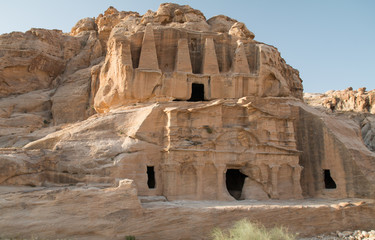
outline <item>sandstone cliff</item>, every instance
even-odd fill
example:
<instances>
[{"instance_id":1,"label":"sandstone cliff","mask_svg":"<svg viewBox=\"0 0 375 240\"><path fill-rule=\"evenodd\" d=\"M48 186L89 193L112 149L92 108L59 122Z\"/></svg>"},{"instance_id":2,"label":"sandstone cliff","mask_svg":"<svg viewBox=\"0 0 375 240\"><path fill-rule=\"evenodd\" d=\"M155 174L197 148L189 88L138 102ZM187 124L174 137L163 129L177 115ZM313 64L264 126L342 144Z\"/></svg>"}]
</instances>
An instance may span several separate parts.
<instances>
[{"instance_id":1,"label":"sandstone cliff","mask_svg":"<svg viewBox=\"0 0 375 240\"><path fill-rule=\"evenodd\" d=\"M346 111L361 112L375 114L375 90L367 91L366 88L360 88L357 90L353 90L351 87L347 89L340 91L329 91L323 94L315 94L305 93L304 98L305 102L315 107L323 107L331 110L332 112L336 110L341 111Z\"/></svg>"},{"instance_id":2,"label":"sandstone cliff","mask_svg":"<svg viewBox=\"0 0 375 240\"><path fill-rule=\"evenodd\" d=\"M304 93L304 99L306 103L318 109L325 110L325 112L340 115L344 115L352 119L357 122L361 129L362 138L365 144L371 151L375 152L375 90L366 91L366 88L361 88L357 90L353 90L351 87L347 89L339 91L329 91L323 94L316 94Z\"/></svg>"},{"instance_id":3,"label":"sandstone cliff","mask_svg":"<svg viewBox=\"0 0 375 240\"><path fill-rule=\"evenodd\" d=\"M275 47L254 40L255 36L243 23L222 15L207 20L200 11L187 6L163 3L156 12L149 11L143 15L133 12L119 11L112 7L96 18L86 18L79 21L68 35L56 30L33 29L25 33L11 33L0 36L0 177L1 193L0 210L5 210L0 226L10 236L28 237L34 231L49 239L55 234L62 238L74 236L96 239L104 238L123 239L126 234L133 234L142 239L174 239L205 238L212 225L228 226L229 222L247 215L268 224L295 224L294 230L310 236L315 230L305 226L319 226L322 222L314 212L315 204L296 199L315 198L364 198L364 200L347 200L343 206L325 202L319 208L325 215L333 209L337 214L330 219L341 224L322 227L320 232L336 230L337 226L350 228L375 224L367 214L374 212L375 187L373 93L363 90L323 97L325 106L329 106L330 111L323 111L304 104L302 97L303 86L298 71L286 64ZM244 207L229 209L237 215L231 216L216 200L227 201L244 200ZM15 213L30 215L34 212L41 212L35 219L42 224L32 224L32 216L16 224L8 224L16 219ZM348 108L359 109L367 113L351 117L336 112ZM271 200L276 201L262 206L259 212L248 206L257 201ZM179 208L177 200L211 200L207 206L200 202L191 202ZM40 228L48 221L55 218L67 224L56 228L57 220L52 222L49 230ZM316 216L307 225L299 224L305 213ZM184 234L178 234L187 217L192 224ZM291 210L285 211L282 200L288 200L287 209L297 209L303 215L296 217ZM103 208L97 213L92 213L99 205L107 205L108 215ZM95 201L81 208L81 204L91 198ZM54 211L56 206L62 211L59 219ZM196 210L194 220L190 219L192 207ZM355 219L341 218L346 212ZM203 226L199 232L191 231L197 226ZM79 221L84 227L71 227ZM273 203L282 205L274 211ZM165 203L155 203L155 201L172 201ZM165 226L174 225L174 231ZM148 218L154 220L143 225ZM70 198L78 199L76 205ZM22 225L29 226L20 231ZM282 221L283 215L289 222Z\"/></svg>"},{"instance_id":4,"label":"sandstone cliff","mask_svg":"<svg viewBox=\"0 0 375 240\"><path fill-rule=\"evenodd\" d=\"M95 71L93 66L99 63L103 54L102 48L96 31L87 31L74 37L55 30L32 29L25 33L14 32L0 36L0 98L0 147L22 147L27 143L44 136L52 131L56 130L55 126L61 124L85 119L94 113L90 98L94 98L91 92L91 71Z\"/></svg>"}]
</instances>

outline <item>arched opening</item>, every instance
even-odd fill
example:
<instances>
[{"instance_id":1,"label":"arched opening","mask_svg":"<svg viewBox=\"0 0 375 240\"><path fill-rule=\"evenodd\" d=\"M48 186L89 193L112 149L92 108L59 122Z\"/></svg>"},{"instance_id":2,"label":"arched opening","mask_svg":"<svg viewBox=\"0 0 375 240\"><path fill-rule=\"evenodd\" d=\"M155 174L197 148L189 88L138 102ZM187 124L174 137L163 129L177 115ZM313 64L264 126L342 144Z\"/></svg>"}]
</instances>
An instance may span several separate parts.
<instances>
[{"instance_id":1,"label":"arched opening","mask_svg":"<svg viewBox=\"0 0 375 240\"><path fill-rule=\"evenodd\" d=\"M330 172L330 170L324 169L324 176L325 188L328 189L336 189L336 184L334 180L332 178Z\"/></svg>"},{"instance_id":2,"label":"arched opening","mask_svg":"<svg viewBox=\"0 0 375 240\"><path fill-rule=\"evenodd\" d=\"M192 83L192 85L191 98L187 101L193 101L191 102L198 101L204 101L204 84Z\"/></svg>"},{"instance_id":3,"label":"arched opening","mask_svg":"<svg viewBox=\"0 0 375 240\"><path fill-rule=\"evenodd\" d=\"M148 178L147 183L149 189L154 189L156 184L155 177L154 166L147 166L147 174Z\"/></svg>"},{"instance_id":4,"label":"arched opening","mask_svg":"<svg viewBox=\"0 0 375 240\"><path fill-rule=\"evenodd\" d=\"M226 176L226 186L229 193L229 194L237 200L241 200L242 191L245 179L247 176L241 173L239 169L227 169Z\"/></svg>"}]
</instances>

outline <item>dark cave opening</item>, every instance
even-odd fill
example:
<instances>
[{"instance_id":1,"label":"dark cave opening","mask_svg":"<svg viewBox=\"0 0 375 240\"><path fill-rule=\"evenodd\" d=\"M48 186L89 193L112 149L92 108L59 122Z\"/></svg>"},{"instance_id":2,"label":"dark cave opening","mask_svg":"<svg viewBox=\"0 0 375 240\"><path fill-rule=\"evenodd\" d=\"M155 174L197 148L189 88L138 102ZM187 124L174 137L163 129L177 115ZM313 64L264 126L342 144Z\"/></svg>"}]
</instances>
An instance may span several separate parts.
<instances>
[{"instance_id":1,"label":"dark cave opening","mask_svg":"<svg viewBox=\"0 0 375 240\"><path fill-rule=\"evenodd\" d=\"M242 191L245 179L247 176L241 173L239 169L227 169L226 176L226 186L229 193L229 194L237 200L241 200Z\"/></svg>"},{"instance_id":2,"label":"dark cave opening","mask_svg":"<svg viewBox=\"0 0 375 240\"><path fill-rule=\"evenodd\" d=\"M328 189L336 189L336 184L334 180L332 178L330 172L330 170L326 169L324 169L324 178L325 188Z\"/></svg>"}]
</instances>

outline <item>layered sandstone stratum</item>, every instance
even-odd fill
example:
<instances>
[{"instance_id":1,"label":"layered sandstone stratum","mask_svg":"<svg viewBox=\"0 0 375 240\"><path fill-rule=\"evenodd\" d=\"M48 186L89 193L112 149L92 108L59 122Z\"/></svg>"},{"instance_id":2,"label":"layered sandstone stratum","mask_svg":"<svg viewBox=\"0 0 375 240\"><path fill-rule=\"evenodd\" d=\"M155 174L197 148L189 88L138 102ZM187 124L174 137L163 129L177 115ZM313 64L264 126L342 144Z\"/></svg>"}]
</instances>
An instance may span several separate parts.
<instances>
[{"instance_id":1,"label":"layered sandstone stratum","mask_svg":"<svg viewBox=\"0 0 375 240\"><path fill-rule=\"evenodd\" d=\"M167 3L161 5L156 12L150 10L143 15L133 12L118 11L112 7L96 18L86 18L79 21L68 35L57 30L33 29L24 33L14 32L0 36L0 233L0 237L25 237L91 239L122 239L133 234L138 239L207 239L214 226L228 227L234 221L245 217L262 222L268 226L284 225L304 236L339 230L367 229L375 225L375 153L373 93L362 91L368 100L350 100L351 95L344 101L315 101L316 105L329 106L330 111L309 106L303 100L303 87L298 71L287 65L275 47L254 40L255 36L243 23L222 15L206 19L201 12L190 7ZM365 113L337 114L337 110L345 110L351 106Z\"/></svg>"}]
</instances>

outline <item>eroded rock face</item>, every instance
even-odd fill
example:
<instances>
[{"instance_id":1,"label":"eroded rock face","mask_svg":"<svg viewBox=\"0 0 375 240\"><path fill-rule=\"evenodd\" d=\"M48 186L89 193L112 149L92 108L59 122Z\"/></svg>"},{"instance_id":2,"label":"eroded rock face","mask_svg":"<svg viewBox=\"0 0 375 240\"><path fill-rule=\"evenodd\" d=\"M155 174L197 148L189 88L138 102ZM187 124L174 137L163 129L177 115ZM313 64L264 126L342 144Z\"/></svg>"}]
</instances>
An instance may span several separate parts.
<instances>
[{"instance_id":1,"label":"eroded rock face","mask_svg":"<svg viewBox=\"0 0 375 240\"><path fill-rule=\"evenodd\" d=\"M192 201L163 202L139 203L134 194L136 188L129 184L119 187L104 188L100 186L79 184L79 186L57 187L52 189L24 187L14 188L0 187L0 208L1 212L0 225L2 229L1 237L7 239L16 237L26 239L34 238L45 239L53 238L64 239L74 238L79 240L90 239L96 240L107 239L122 240L129 236L134 236L138 239L152 240L157 239L169 240L182 239L207 239L212 232L213 226L224 228L232 226L233 222L246 218L270 228L282 224L292 233L299 233L299 237L313 236L322 233L328 233L340 230L372 229L374 225L375 203L370 199L357 199L302 201L264 201L218 202L204 201L200 202Z\"/></svg>"},{"instance_id":2,"label":"eroded rock face","mask_svg":"<svg viewBox=\"0 0 375 240\"><path fill-rule=\"evenodd\" d=\"M25 33L16 32L8 34L1 35L0 40L1 53L0 70L0 97L5 97L14 94L20 94L39 89L48 88L54 79L64 71L65 67L65 62L79 51L79 43L75 44L74 39L65 39L61 31L38 29L32 29ZM71 46L64 51L60 50L65 44Z\"/></svg>"},{"instance_id":3,"label":"eroded rock face","mask_svg":"<svg viewBox=\"0 0 375 240\"><path fill-rule=\"evenodd\" d=\"M51 113L50 111L52 103L50 99L54 91L46 89L48 90L38 90L16 96L0 99L0 148L9 147L21 147L29 142L40 138L54 130L46 130L51 121Z\"/></svg>"},{"instance_id":4,"label":"eroded rock face","mask_svg":"<svg viewBox=\"0 0 375 240\"><path fill-rule=\"evenodd\" d=\"M173 4L162 4L156 12L149 11L141 17L138 13L119 11L111 7L96 19L86 18L79 21L68 36L57 31L33 30L25 34L13 33L27 44L38 43L29 47L31 52L40 52L58 59L61 64L44 65L32 58L12 59L9 53L3 55L4 63L16 66L23 64L30 71L37 68L49 76L48 81L33 88L12 90L18 83L11 84L5 94L22 94L2 99L1 103L2 147L24 147L25 151L16 149L4 150L3 161L7 166L15 166L2 180L2 184L19 184L38 185L58 183L95 182L113 182L118 178L134 178L141 195L163 195L171 199L245 199L296 198L321 195L324 188L319 182L316 188L321 190L310 192L305 185L300 186L300 176L311 170L300 157L300 151L306 152L304 144L300 142L304 135L296 125L305 126L297 121L295 103L289 105L284 98L301 99L302 87L298 72L285 63L276 48L253 40L254 36L243 23L221 15L207 20L201 12L190 7ZM338 185L336 196L356 196L347 192L347 181L352 177L332 174ZM239 187L223 181L235 176L229 176L232 172L244 178ZM368 145L372 144L373 138L366 135L373 124L368 118L363 124ZM19 44L3 40L4 44L16 50ZM84 120L94 113L94 107L97 112L107 112L105 116L100 115ZM153 172L152 186L148 185L148 170ZM345 162L346 154L337 160L337 168ZM179 189L179 182L189 182L189 188ZM51 43L55 41L60 42L60 50ZM321 182L319 178L303 181ZM81 121L71 126L62 124ZM202 103L190 103L185 100L198 101ZM53 68L62 65L60 71ZM101 57L106 47L105 58ZM2 37L9 39L12 34ZM172 104L171 100L181 100Z\"/></svg>"},{"instance_id":5,"label":"eroded rock face","mask_svg":"<svg viewBox=\"0 0 375 240\"><path fill-rule=\"evenodd\" d=\"M300 164L305 168L301 175L301 185L304 196L318 197L322 197L326 196L336 198L343 194L349 197L357 196L373 198L374 180L375 178L373 169L373 165L375 153L369 150L364 143L361 134L361 130L358 119L354 117L349 117L345 114L341 115L335 115L317 110L299 102L298 113L295 113L296 118L297 138L298 148L301 152Z\"/></svg>"},{"instance_id":6,"label":"eroded rock face","mask_svg":"<svg viewBox=\"0 0 375 240\"><path fill-rule=\"evenodd\" d=\"M369 115L371 116L366 116L361 122L361 131L363 139L365 144L371 151L375 152L375 116L373 115Z\"/></svg>"},{"instance_id":7,"label":"eroded rock face","mask_svg":"<svg viewBox=\"0 0 375 240\"><path fill-rule=\"evenodd\" d=\"M277 105L281 110L264 103L250 103L247 98L240 101L222 101L209 103L174 103L156 104L121 110L100 118L94 117L24 146L31 152L44 148L53 166L36 170L40 166L40 162L25 166L19 165L16 172L2 184L16 184L27 180L29 185L37 185L50 184L50 173L63 177L61 182L113 182L118 178L130 178L136 180L137 187L141 195L163 195L170 199L231 199L222 177L228 169L237 169L247 176L258 186L258 195L245 194L241 197L241 190L238 198L245 199L273 198L302 198L298 179L302 170L298 163L299 159L294 136L293 122L289 120L291 111L286 104ZM156 187L150 188L147 184L149 176L147 172L148 167L153 167L155 174ZM3 161L15 166L19 164L10 158L4 158ZM175 182L185 182L189 187L180 188ZM242 115L244 119L237 119L237 115ZM277 103L271 100L267 103ZM243 126L253 126L251 129ZM266 132L264 126L269 126ZM30 169L35 169L31 174ZM247 159L253 159L250 163Z\"/></svg>"},{"instance_id":8,"label":"eroded rock face","mask_svg":"<svg viewBox=\"0 0 375 240\"><path fill-rule=\"evenodd\" d=\"M351 88L347 88L349 89L338 91L329 91L323 94L312 94L306 93L304 96L304 100L310 105L318 107L324 107L333 111L337 110L340 111L349 111L370 113L375 114L375 90L367 91L366 92L366 88L359 88L358 90L354 90Z\"/></svg>"},{"instance_id":9,"label":"eroded rock face","mask_svg":"<svg viewBox=\"0 0 375 240\"><path fill-rule=\"evenodd\" d=\"M366 88L361 88L357 90L353 90L352 88L340 91L329 91L323 94L316 94L304 93L304 99L306 103L317 108L323 109L327 112L346 115L357 122L361 130L362 138L365 144L371 151L375 151L375 122L374 124L375 116L374 117L375 110L375 90L366 91Z\"/></svg>"},{"instance_id":10,"label":"eroded rock face","mask_svg":"<svg viewBox=\"0 0 375 240\"><path fill-rule=\"evenodd\" d=\"M118 11L112 7L96 18L86 18L79 21L68 35L56 30L33 29L25 33L13 33L0 36L0 185L27 186L49 188L77 185L63 192L68 196L84 201L92 197L113 210L105 219L117 219L124 214L134 217L134 234L140 233L146 239L156 239L137 226L146 212L140 207L137 195L151 199L182 200L253 200L319 198L345 198L352 197L375 198L375 160L373 131L372 92L362 91L342 93L335 100L334 111L351 107L368 113L350 118L311 108L302 101L302 82L297 71L285 63L276 48L254 40L255 35L243 24L231 18L220 15L207 20L201 12L190 7L167 3L161 5L156 12L150 10L142 16L134 12ZM61 192L50 192L51 199L42 203L49 207L56 198L56 206L75 206ZM125 188L110 188L118 183L119 179L130 179ZM98 204L94 202L80 211L85 217ZM167 231L159 236L163 239L175 239L175 235ZM106 189L88 189L80 187L90 185L105 185ZM15 229L0 221L0 228ZM213 219L211 207L206 209L209 218ZM172 215L180 216L175 211L186 211L171 209ZM0 206L13 206L4 200ZM112 236L110 231L99 236ZM69 232L60 236L69 237ZM6 194L12 200L13 194ZM107 197L113 200L110 204Z\"/></svg>"},{"instance_id":11,"label":"eroded rock face","mask_svg":"<svg viewBox=\"0 0 375 240\"><path fill-rule=\"evenodd\" d=\"M97 185L92 185L78 184L78 186L74 186L55 188L38 188L20 189L14 188L0 187L1 200L0 201L0 208L2 212L2 217L0 221L0 225L2 229L1 238L21 237L26 239L38 237L45 238L51 238L59 236L76 236L78 239L90 236L94 239L113 237L113 230L107 231L113 227L108 226L103 227L103 222L112 221L121 215L125 215L131 218L140 218L142 209L137 194L137 190L132 180L122 178L116 186L112 187ZM16 215L22 211L24 212L22 221ZM94 219L108 219L104 221L98 221ZM38 198L38 204L35 205L35 198ZM77 209L77 202L82 206ZM34 215L30 212L38 212ZM55 231L59 228L63 231ZM20 204L24 206L19 209ZM62 228L55 226L63 226Z\"/></svg>"},{"instance_id":12,"label":"eroded rock face","mask_svg":"<svg viewBox=\"0 0 375 240\"><path fill-rule=\"evenodd\" d=\"M95 88L95 82L91 84L91 69L102 60L103 51L98 37L95 22L88 18L79 21L73 30L73 37L56 30L32 29L24 33L14 32L0 36L0 133L0 147L21 147L28 143L56 130L55 125L83 120L94 113L93 104L93 94L91 90L91 85Z\"/></svg>"},{"instance_id":13,"label":"eroded rock face","mask_svg":"<svg viewBox=\"0 0 375 240\"><path fill-rule=\"evenodd\" d=\"M103 116L95 116L25 145L25 150L4 150L2 157L3 168L7 173L1 184L23 184L40 186L44 185L85 182L106 183L113 183L119 178L133 178L141 195L162 195L170 199L216 199L227 200L235 198L240 199L283 199L307 197L373 197L374 178L371 164L374 154L367 150L361 141L359 129L356 122L347 118L337 119L324 115L294 99L262 98L244 98L237 101L230 100L192 103L186 102L152 103L118 109ZM237 189L238 185L231 186L224 180L237 177L226 173L235 170L244 175L243 187ZM328 190L322 169L328 170L337 187ZM147 171L153 169L152 186L148 185L151 177ZM184 188L180 185L184 181Z\"/></svg>"}]
</instances>

